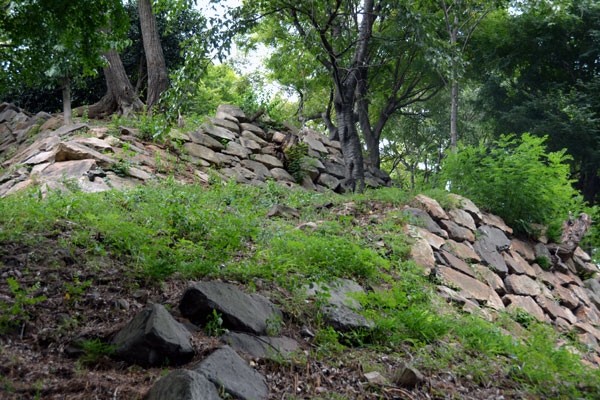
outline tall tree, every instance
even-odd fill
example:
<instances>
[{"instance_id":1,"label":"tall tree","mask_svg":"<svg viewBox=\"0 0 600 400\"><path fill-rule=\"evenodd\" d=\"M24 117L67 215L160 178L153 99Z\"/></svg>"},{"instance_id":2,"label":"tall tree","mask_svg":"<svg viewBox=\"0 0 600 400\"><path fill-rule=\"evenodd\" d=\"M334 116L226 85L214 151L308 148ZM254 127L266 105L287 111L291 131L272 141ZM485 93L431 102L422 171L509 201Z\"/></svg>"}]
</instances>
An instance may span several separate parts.
<instances>
[{"instance_id":1,"label":"tall tree","mask_svg":"<svg viewBox=\"0 0 600 400\"><path fill-rule=\"evenodd\" d=\"M345 181L351 190L358 183L360 191L364 182L362 146L356 124L360 121L361 129L368 147L370 164L374 167L379 167L379 143L383 129L392 114L406 105L416 101L423 101L433 94L439 85L431 79L430 74L418 72L413 62L421 56L413 36L407 33L407 20L403 18L403 2L374 0L332 0L316 3L301 3L285 0L257 1L259 12L270 16L267 22L277 26L272 35L285 43L300 43L304 48L306 53L323 66L316 73L321 71L329 77L331 92L331 107L321 114L334 138L340 138L347 168ZM294 82L296 89L303 84L299 81ZM330 119L335 111L335 123ZM408 41L404 35L411 36Z\"/></svg>"},{"instance_id":2,"label":"tall tree","mask_svg":"<svg viewBox=\"0 0 600 400\"><path fill-rule=\"evenodd\" d=\"M6 16L0 23L0 30L7 39L10 59L2 67L15 76L23 74L35 82L41 82L48 79L59 80L62 86L65 123L70 123L71 115L70 90L72 79L95 73L96 68L103 62L101 57L107 42L118 42L124 32L125 20L121 2L117 0L84 0L76 3L68 0L58 0L50 2L35 0L12 0L8 2ZM111 20L115 28L109 31L104 29Z\"/></svg>"},{"instance_id":3,"label":"tall tree","mask_svg":"<svg viewBox=\"0 0 600 400\"><path fill-rule=\"evenodd\" d=\"M160 96L169 86L167 69L156 21L156 18L152 8L151 0L138 0L139 17L148 74L148 92L146 102L148 112L152 113L152 108L158 103Z\"/></svg>"}]
</instances>

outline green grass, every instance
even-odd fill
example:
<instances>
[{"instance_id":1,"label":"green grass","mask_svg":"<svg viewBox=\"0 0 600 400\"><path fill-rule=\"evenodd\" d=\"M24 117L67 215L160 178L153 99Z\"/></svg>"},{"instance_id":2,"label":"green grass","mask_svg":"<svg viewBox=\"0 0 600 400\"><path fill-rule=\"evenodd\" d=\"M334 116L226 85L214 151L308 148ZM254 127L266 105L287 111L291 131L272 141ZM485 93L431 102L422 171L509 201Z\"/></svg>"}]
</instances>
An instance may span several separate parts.
<instances>
[{"instance_id":1,"label":"green grass","mask_svg":"<svg viewBox=\"0 0 600 400\"><path fill-rule=\"evenodd\" d=\"M253 285L258 278L270 286L278 286L290 293L300 293L299 288L309 281L328 281L340 277L358 280L365 287L385 287L356 298L363 304L365 315L374 321L375 330L341 334L323 326L315 309L306 306L301 298L280 299L283 307L294 323L313 326L317 335L315 353L325 360L343 355L348 344L393 355L403 353L407 345L416 356L414 361L422 368L434 371L451 370L459 376L470 376L475 382L490 384L490 376L501 371L516 387L550 398L591 398L600 391L600 372L584 367L580 360L566 349L555 347L556 332L546 325L530 322L525 336L516 340L500 328L509 328L519 316L503 315L494 323L453 312L442 313L438 301L434 301L433 284L408 257L409 240L401 234L403 220L396 209L374 220L368 214L375 202L397 207L409 201L411 197L400 189L384 189L351 196L343 196L286 189L272 182L261 188L238 185L223 181L210 187L184 185L168 180L126 192L108 192L93 194L55 192L43 200L35 190L0 200L0 243L34 244L51 239L68 251L76 249L90 257L112 257L127 266L127 276L142 285L157 284L168 278L226 278ZM277 202L298 208L301 214L299 219L266 219L266 212ZM363 215L346 217L335 211L352 201ZM304 232L293 228L305 221L318 221L317 230ZM78 295L85 282L74 279L67 289ZM334 204L329 210L315 207L329 202ZM88 268L95 268L91 261Z\"/></svg>"}]
</instances>

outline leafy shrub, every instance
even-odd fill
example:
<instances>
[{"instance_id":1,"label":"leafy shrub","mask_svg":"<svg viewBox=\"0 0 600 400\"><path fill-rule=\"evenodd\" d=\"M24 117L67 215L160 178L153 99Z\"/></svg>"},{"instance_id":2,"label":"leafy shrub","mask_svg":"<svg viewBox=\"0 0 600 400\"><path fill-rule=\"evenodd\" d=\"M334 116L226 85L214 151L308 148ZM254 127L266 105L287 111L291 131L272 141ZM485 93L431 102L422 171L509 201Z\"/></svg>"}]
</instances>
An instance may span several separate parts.
<instances>
[{"instance_id":1,"label":"leafy shrub","mask_svg":"<svg viewBox=\"0 0 600 400\"><path fill-rule=\"evenodd\" d=\"M520 139L512 135L502 135L499 140L493 142L491 147L481 143L477 146L462 146L458 151L450 153L443 164L442 176L447 181L451 191L469 198L481 206L500 216L510 225L520 231L526 231L529 223L539 223L547 225L565 218L569 210L574 211L581 209L583 204L577 190L572 187L569 177L569 167L566 162L571 159L563 150L556 152L547 152L544 144L546 137L537 137L524 133Z\"/></svg>"},{"instance_id":2,"label":"leafy shrub","mask_svg":"<svg viewBox=\"0 0 600 400\"><path fill-rule=\"evenodd\" d=\"M295 145L290 147L286 152L286 168L290 173L297 183L302 183L303 180L307 173L306 168L305 170L306 159L308 152L308 146L303 143L299 143Z\"/></svg>"}]
</instances>

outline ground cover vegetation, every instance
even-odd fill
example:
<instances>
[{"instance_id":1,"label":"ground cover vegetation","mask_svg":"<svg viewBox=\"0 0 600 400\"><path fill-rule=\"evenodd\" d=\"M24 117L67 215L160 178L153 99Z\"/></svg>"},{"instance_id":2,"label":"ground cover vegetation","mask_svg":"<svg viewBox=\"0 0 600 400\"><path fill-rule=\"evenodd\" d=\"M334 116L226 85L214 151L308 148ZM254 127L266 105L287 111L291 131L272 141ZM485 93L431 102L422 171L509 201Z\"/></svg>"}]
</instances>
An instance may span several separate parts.
<instances>
[{"instance_id":1,"label":"ground cover vegetation","mask_svg":"<svg viewBox=\"0 0 600 400\"><path fill-rule=\"evenodd\" d=\"M314 353L285 362L302 368L313 359L331 365L352 360L374 371L392 364L370 359L387 355L395 363L409 355L416 367L435 374L444 371L453 374L459 382L528 396L536 394L556 398L588 396L598 393L599 370L586 368L568 348L586 349L566 334L564 347L555 347L556 332L550 327L517 314L504 314L493 323L451 309L434 295L432 284L408 256L410 240L402 232L402 224L408 219L399 209L411 196L401 189L385 189L352 196L313 193L286 189L272 182L261 189L220 181L209 188L168 181L126 192L92 194L56 192L41 200L35 190L2 200L0 218L1 263L9 266L22 248L32 262L19 279L3 280L2 287L9 286L12 308L3 311L2 328L4 335L35 332L43 337L58 327L56 322L47 321L42 333L34 327L41 322L45 301L52 298L59 310L82 310L91 291L109 285L122 294L145 288L157 293L169 293L188 279L221 278L274 293L290 319L278 330L309 326L316 334ZM351 278L368 287L383 287L357 299L376 326L372 331L340 333L324 326L316 304L305 306L301 287L308 282L329 282L337 278ZM105 356L111 352L101 335L87 338L79 369L106 369ZM59 323L63 328L53 339L64 343L74 339L76 331L87 325L98 325L97 317L81 311L79 319ZM267 219L263 216L273 204L286 204L302 210L299 220ZM3 348L3 376L20 361L10 358L9 348ZM297 230L298 224L317 221L315 230ZM210 332L221 332L216 314ZM63 274L69 276L66 286L55 284ZM444 396L453 393L436 386L437 395ZM6 382L2 390L8 393L17 388ZM526 332L515 321L527 327Z\"/></svg>"}]
</instances>

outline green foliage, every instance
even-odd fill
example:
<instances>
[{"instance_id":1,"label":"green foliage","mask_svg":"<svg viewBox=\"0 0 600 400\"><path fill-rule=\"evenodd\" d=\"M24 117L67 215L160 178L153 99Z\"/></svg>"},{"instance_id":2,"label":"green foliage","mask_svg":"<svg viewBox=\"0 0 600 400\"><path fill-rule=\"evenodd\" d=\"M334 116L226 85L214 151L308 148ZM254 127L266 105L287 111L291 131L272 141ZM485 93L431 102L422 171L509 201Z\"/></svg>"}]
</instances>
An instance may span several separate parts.
<instances>
[{"instance_id":1,"label":"green foliage","mask_svg":"<svg viewBox=\"0 0 600 400\"><path fill-rule=\"evenodd\" d=\"M34 297L33 294L39 290L40 286L40 282L38 282L32 286L26 289L20 287L19 283L13 278L7 278L10 292L13 298L11 300L12 304L0 302L0 331L5 331L19 325L30 319L30 310L27 310L27 306L31 306L46 300L46 296L40 296Z\"/></svg>"},{"instance_id":2,"label":"green foliage","mask_svg":"<svg viewBox=\"0 0 600 400\"><path fill-rule=\"evenodd\" d=\"M547 271L550 270L551 264L550 265L550 261L547 257L543 256L539 256L541 257L537 257L535 261L542 269Z\"/></svg>"},{"instance_id":3,"label":"green foliage","mask_svg":"<svg viewBox=\"0 0 600 400\"><path fill-rule=\"evenodd\" d=\"M570 158L564 150L557 152L547 152L544 143L546 139L525 134L519 139L513 135L503 136L490 147L481 142L478 146L461 146L458 151L450 153L442 166L442 182L447 182L451 191L462 195L503 218L511 226L521 231L526 231L528 224L533 223L549 224L566 218L568 211L576 211L582 208L582 201L577 191L572 186L572 181L569 177L569 167L566 163Z\"/></svg>"},{"instance_id":4,"label":"green foliage","mask_svg":"<svg viewBox=\"0 0 600 400\"><path fill-rule=\"evenodd\" d=\"M297 183L301 184L304 178L307 174L306 167L306 162L308 151L308 145L303 143L299 143L295 145L290 147L286 152L286 170L290 173Z\"/></svg>"},{"instance_id":5,"label":"green foliage","mask_svg":"<svg viewBox=\"0 0 600 400\"><path fill-rule=\"evenodd\" d=\"M207 318L205 325L205 331L208 336L221 336L229 331L223 327L223 319L220 313L213 309L213 311Z\"/></svg>"},{"instance_id":6,"label":"green foliage","mask_svg":"<svg viewBox=\"0 0 600 400\"><path fill-rule=\"evenodd\" d=\"M336 277L346 277L373 278L377 273L379 269L390 269L389 262L370 249L364 248L342 236L325 232L320 233L316 232L311 234L298 230L292 230L272 239L268 250L264 254L266 262L271 266L270 273L289 281L290 273L297 274L301 277L311 280L330 280Z\"/></svg>"},{"instance_id":7,"label":"green foliage","mask_svg":"<svg viewBox=\"0 0 600 400\"><path fill-rule=\"evenodd\" d=\"M94 365L112 354L117 348L108 344L104 342L99 339L89 339L77 343L81 348L83 355L79 359L80 362L85 365Z\"/></svg>"}]
</instances>

